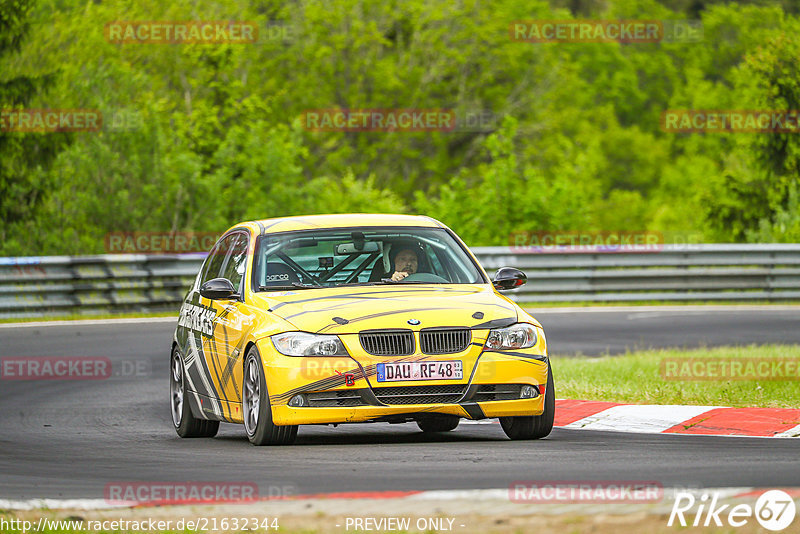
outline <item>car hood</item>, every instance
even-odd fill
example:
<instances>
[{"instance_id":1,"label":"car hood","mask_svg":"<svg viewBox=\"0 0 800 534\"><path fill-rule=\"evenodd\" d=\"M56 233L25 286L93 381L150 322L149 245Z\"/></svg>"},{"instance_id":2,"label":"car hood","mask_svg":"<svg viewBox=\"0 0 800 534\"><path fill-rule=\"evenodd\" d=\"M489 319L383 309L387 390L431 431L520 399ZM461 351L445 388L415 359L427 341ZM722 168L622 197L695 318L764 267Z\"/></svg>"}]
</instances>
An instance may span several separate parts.
<instances>
[{"instance_id":1,"label":"car hood","mask_svg":"<svg viewBox=\"0 0 800 534\"><path fill-rule=\"evenodd\" d=\"M254 304L276 315L295 326L297 330L317 333L350 334L373 329L418 329L441 326L457 326L475 328L487 328L500 327L516 322L518 315L516 306L508 299L496 293L490 284L432 284L403 286L399 284L387 286L357 286L294 291L260 292L255 294Z\"/></svg>"}]
</instances>

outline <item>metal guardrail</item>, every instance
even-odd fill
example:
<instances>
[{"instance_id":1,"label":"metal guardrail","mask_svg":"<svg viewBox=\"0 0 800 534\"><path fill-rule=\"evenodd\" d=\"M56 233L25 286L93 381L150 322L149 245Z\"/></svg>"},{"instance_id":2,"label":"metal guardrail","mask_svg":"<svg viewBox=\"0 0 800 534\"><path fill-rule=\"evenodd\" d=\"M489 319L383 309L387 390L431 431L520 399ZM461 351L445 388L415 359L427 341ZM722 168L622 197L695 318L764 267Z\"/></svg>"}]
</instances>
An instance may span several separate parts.
<instances>
[{"instance_id":1,"label":"metal guardrail","mask_svg":"<svg viewBox=\"0 0 800 534\"><path fill-rule=\"evenodd\" d=\"M0 258L0 318L54 316L58 315L124 312L155 312L177 310L198 271L205 254L177 255L119 255Z\"/></svg>"},{"instance_id":2,"label":"metal guardrail","mask_svg":"<svg viewBox=\"0 0 800 534\"><path fill-rule=\"evenodd\" d=\"M764 245L702 245L664 246L660 251L638 252L602 252L598 250L575 252L524 252L506 247L477 247L472 249L489 274L501 266L518 267L527 273L528 284L508 294L515 300L527 303L543 302L676 301L709 300L742 301L800 300L800 244L768 244ZM204 254L186 255L115 255L0 258L0 318L51 316L69 314L176 311L199 268Z\"/></svg>"},{"instance_id":3,"label":"metal guardrail","mask_svg":"<svg viewBox=\"0 0 800 534\"><path fill-rule=\"evenodd\" d=\"M746 301L761 300L768 301L800 299L800 244L712 245L667 245L657 251L645 252L599 253L595 252L543 253L513 254L508 247L479 248L474 251L487 272L505 265L521 268L528 276L528 283L512 293L515 300L525 302L538 302L700 301L705 300Z\"/></svg>"}]
</instances>

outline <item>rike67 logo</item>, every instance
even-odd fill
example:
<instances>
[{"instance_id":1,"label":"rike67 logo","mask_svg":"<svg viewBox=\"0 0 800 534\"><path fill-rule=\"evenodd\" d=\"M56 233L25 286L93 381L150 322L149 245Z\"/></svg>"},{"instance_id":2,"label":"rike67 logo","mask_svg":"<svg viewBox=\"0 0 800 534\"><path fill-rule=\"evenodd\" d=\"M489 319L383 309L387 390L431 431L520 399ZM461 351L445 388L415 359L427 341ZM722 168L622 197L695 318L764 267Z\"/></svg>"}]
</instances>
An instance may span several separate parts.
<instances>
[{"instance_id":1,"label":"rike67 logo","mask_svg":"<svg viewBox=\"0 0 800 534\"><path fill-rule=\"evenodd\" d=\"M672 527L675 522L684 527L691 521L691 526L712 526L723 527L725 523L732 527L740 527L746 525L753 517L765 529L772 531L782 531L792 523L796 514L796 506L792 497L782 490L769 490L760 495L754 505L744 503L734 504L719 504L720 495L716 492L711 495L704 493L698 498L693 493L681 492L676 494L675 501L667 524Z\"/></svg>"}]
</instances>

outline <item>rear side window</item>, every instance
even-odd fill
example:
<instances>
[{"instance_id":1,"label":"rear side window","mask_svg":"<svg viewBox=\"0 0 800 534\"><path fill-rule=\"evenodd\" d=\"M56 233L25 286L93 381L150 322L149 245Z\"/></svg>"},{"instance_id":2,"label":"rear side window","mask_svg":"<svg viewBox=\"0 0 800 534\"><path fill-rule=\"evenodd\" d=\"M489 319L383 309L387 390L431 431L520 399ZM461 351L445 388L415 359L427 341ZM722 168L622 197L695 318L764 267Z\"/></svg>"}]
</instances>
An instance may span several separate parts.
<instances>
[{"instance_id":1,"label":"rear side window","mask_svg":"<svg viewBox=\"0 0 800 534\"><path fill-rule=\"evenodd\" d=\"M242 233L237 233L235 241L231 246L230 253L224 266L222 272L221 277L226 278L231 281L235 289L239 291L242 280L245 272L248 244L248 236Z\"/></svg>"}]
</instances>

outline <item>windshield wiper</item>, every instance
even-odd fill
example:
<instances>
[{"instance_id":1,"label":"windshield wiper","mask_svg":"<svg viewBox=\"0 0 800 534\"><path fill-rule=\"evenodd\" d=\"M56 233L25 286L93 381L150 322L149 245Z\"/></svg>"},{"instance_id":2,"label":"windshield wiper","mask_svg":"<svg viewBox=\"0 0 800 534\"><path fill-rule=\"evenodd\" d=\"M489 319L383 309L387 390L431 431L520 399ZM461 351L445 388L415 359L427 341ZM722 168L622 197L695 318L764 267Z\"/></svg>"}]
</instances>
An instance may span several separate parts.
<instances>
[{"instance_id":1,"label":"windshield wiper","mask_svg":"<svg viewBox=\"0 0 800 534\"><path fill-rule=\"evenodd\" d=\"M285 290L290 289L316 289L324 286L320 286L298 283L300 282L294 282L290 285L270 286L265 286L263 285L258 287L259 292L260 291Z\"/></svg>"}]
</instances>

